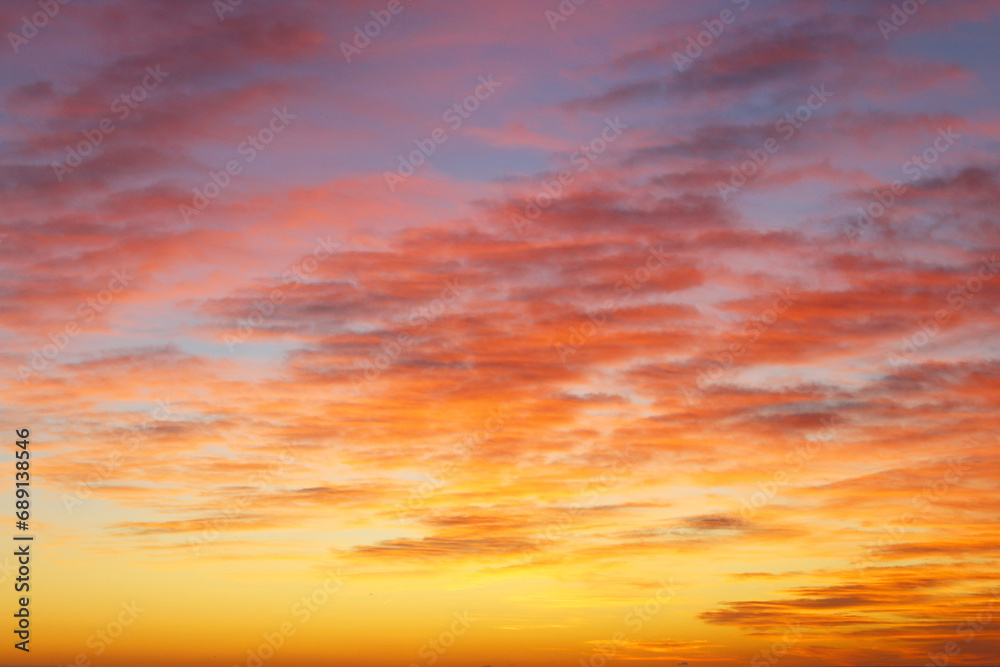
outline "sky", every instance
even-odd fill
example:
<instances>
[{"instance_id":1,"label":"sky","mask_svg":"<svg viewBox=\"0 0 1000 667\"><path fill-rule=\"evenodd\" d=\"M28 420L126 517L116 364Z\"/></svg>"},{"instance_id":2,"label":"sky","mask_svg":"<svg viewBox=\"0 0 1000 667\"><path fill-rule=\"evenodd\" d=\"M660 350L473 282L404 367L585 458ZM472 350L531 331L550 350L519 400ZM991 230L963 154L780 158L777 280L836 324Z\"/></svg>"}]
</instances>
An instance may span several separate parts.
<instances>
[{"instance_id":1,"label":"sky","mask_svg":"<svg viewBox=\"0 0 1000 667\"><path fill-rule=\"evenodd\" d=\"M1000 6L995 1L631 0L444 1L14 0L0 4L0 417L13 455L17 429L30 430L30 653L13 648L17 556L0 556L5 665L292 667L919 666L1000 665L999 493L1000 295ZM15 456L8 457L1 496L14 528Z\"/></svg>"}]
</instances>

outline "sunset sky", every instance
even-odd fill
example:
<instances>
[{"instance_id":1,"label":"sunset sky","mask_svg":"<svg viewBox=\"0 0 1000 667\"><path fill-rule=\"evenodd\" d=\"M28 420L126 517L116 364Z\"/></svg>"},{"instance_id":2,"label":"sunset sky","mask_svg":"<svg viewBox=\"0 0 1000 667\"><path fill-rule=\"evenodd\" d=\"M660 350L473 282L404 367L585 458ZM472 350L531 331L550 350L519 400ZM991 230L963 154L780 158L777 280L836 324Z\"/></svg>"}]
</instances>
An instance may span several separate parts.
<instances>
[{"instance_id":1,"label":"sunset sky","mask_svg":"<svg viewBox=\"0 0 1000 667\"><path fill-rule=\"evenodd\" d=\"M31 653L13 649L14 547L0 555L1 665L280 667L906 666L1000 665L1000 4L995 0L705 0L523 0L452 2L425 0L11 0L0 5L0 341L0 418L7 436L1 498L14 536L14 430L31 429Z\"/></svg>"}]
</instances>

